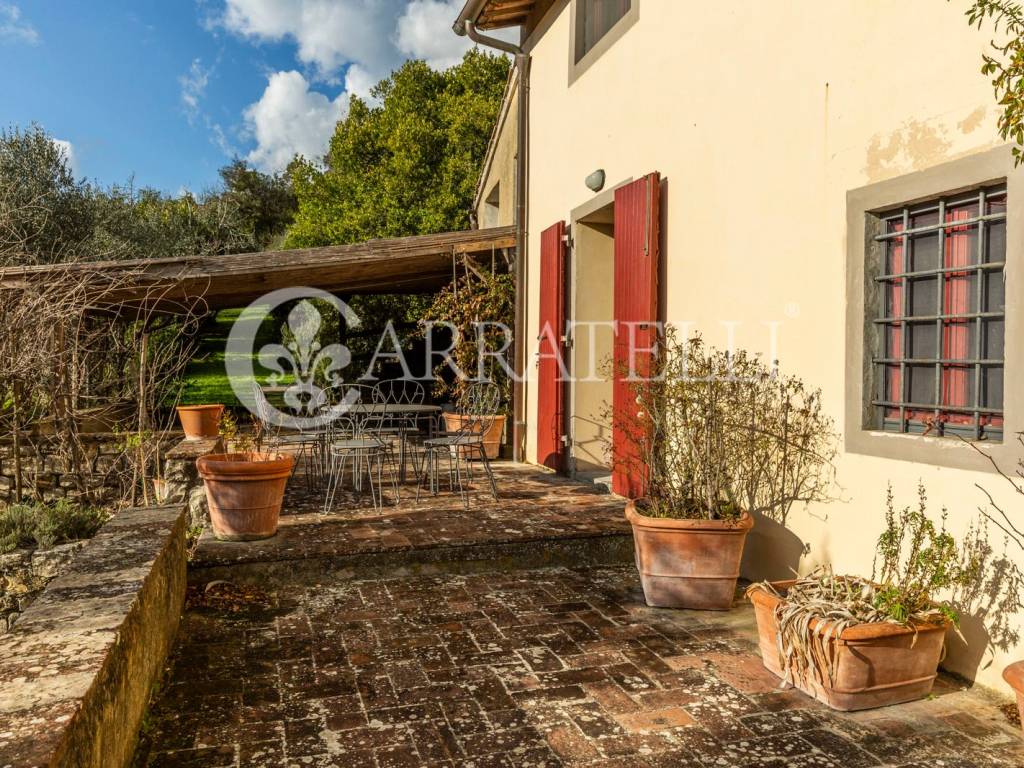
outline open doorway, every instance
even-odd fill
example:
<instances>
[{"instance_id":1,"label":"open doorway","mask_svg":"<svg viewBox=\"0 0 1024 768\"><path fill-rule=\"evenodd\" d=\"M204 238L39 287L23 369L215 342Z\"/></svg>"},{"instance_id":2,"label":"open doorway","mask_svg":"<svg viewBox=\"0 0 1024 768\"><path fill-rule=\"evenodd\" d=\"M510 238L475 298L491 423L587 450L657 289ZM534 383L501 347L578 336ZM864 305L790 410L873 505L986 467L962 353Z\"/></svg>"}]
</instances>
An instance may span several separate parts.
<instances>
[{"instance_id":1,"label":"open doorway","mask_svg":"<svg viewBox=\"0 0 1024 768\"><path fill-rule=\"evenodd\" d=\"M610 411L613 398L611 365L614 348L614 262L615 256L614 203L611 195L602 195L592 210L578 214L573 223L573 245L570 287L570 319L572 331L571 366L574 380L570 387L568 425L571 449L570 471L577 477L596 481L610 476L609 444L611 437Z\"/></svg>"}]
</instances>

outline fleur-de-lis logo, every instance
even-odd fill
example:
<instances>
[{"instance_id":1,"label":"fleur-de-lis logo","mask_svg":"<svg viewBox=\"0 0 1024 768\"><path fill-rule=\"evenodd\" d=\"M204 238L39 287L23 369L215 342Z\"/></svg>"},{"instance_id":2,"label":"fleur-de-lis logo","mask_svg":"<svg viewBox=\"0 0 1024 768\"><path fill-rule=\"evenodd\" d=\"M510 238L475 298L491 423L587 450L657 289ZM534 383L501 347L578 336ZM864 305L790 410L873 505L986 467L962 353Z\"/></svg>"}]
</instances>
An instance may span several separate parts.
<instances>
[{"instance_id":1,"label":"fleur-de-lis logo","mask_svg":"<svg viewBox=\"0 0 1024 768\"><path fill-rule=\"evenodd\" d=\"M322 347L317 337L322 324L321 314L313 302L305 299L296 304L289 313L282 334L286 340L285 344L267 344L261 347L258 353L259 364L274 372L271 377L275 384L292 375L295 381L285 389L283 397L285 404L296 413L315 414L328 402L326 391L318 382L323 382L329 387L342 383L338 372L351 362L351 352L341 344L332 344Z\"/></svg>"},{"instance_id":2,"label":"fleur-de-lis logo","mask_svg":"<svg viewBox=\"0 0 1024 768\"><path fill-rule=\"evenodd\" d=\"M234 394L266 427L294 429L319 429L348 410L353 403L352 388L343 394L341 371L352 362L351 352L342 344L334 343L322 346L318 339L324 326L325 312L336 313L348 329L357 330L362 326L359 317L343 300L325 290L304 286L297 286L276 290L261 296L244 309L232 326L225 348L225 368ZM263 344L266 325L277 308L290 305L285 323L279 325L281 343ZM278 393L282 395L283 403L276 398Z\"/></svg>"}]
</instances>

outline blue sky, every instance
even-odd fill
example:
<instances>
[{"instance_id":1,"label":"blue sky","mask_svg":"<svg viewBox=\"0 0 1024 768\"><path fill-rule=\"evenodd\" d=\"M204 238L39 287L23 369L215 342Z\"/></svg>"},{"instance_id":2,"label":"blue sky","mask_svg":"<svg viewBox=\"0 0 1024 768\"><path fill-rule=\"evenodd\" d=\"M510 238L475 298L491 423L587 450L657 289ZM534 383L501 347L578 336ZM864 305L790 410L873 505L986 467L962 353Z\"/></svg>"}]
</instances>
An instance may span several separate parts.
<instances>
[{"instance_id":1,"label":"blue sky","mask_svg":"<svg viewBox=\"0 0 1024 768\"><path fill-rule=\"evenodd\" d=\"M69 143L75 173L105 185L129 180L174 194L184 187L197 192L217 182L217 170L236 153L265 170L279 170L296 151L311 157L322 153L336 120L344 114L349 92L365 96L371 84L409 57L425 58L438 69L451 65L469 45L450 31L462 0L47 0L0 0L0 123L4 128L37 122L58 140Z\"/></svg>"}]
</instances>

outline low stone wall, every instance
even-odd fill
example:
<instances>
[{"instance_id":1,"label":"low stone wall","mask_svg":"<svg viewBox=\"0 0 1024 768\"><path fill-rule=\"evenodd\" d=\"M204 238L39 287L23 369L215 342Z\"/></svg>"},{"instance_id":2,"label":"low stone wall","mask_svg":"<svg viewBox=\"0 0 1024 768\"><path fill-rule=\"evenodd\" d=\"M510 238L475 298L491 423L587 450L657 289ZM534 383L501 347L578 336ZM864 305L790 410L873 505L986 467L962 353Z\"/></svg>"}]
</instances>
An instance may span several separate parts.
<instances>
[{"instance_id":1,"label":"low stone wall","mask_svg":"<svg viewBox=\"0 0 1024 768\"><path fill-rule=\"evenodd\" d=\"M12 628L17 619L39 595L48 583L64 569L78 551L85 545L86 541L76 541L46 549L28 550L16 550L0 556L0 635Z\"/></svg>"},{"instance_id":2,"label":"low stone wall","mask_svg":"<svg viewBox=\"0 0 1024 768\"><path fill-rule=\"evenodd\" d=\"M176 632L183 605L186 583L186 516L183 504L170 507L126 510L104 525L93 539L84 544L65 572L54 579L7 634L0 636L0 767L17 768L40 766L94 766L98 768L119 768L130 761L153 684L158 680Z\"/></svg>"},{"instance_id":3,"label":"low stone wall","mask_svg":"<svg viewBox=\"0 0 1024 768\"><path fill-rule=\"evenodd\" d=\"M185 503L187 510L191 527L208 527L209 515L203 480L199 477L196 460L205 455L224 452L223 440L219 437L211 439L183 440L165 454L164 476L166 493L164 501L170 504Z\"/></svg>"},{"instance_id":4,"label":"low stone wall","mask_svg":"<svg viewBox=\"0 0 1024 768\"><path fill-rule=\"evenodd\" d=\"M23 484L28 493L36 492L46 502L61 498L77 499L88 494L93 502L100 504L120 499L124 490L120 483L121 468L119 462L125 438L124 434L106 433L85 433L79 436L83 450L83 471L80 477L68 466L51 436L22 435L20 448ZM0 442L0 503L13 501L16 483L15 476L15 452L12 437L6 434ZM162 437L162 449L169 450L181 439L181 432L172 432Z\"/></svg>"}]
</instances>

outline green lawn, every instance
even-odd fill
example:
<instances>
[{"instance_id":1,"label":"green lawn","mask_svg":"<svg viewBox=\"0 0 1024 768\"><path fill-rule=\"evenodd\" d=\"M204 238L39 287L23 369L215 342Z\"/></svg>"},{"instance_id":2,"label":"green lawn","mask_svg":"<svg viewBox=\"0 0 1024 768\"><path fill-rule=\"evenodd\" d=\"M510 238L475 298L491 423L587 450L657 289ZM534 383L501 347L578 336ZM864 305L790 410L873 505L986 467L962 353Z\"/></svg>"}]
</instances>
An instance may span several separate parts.
<instances>
[{"instance_id":1,"label":"green lawn","mask_svg":"<svg viewBox=\"0 0 1024 768\"><path fill-rule=\"evenodd\" d=\"M233 391L225 369L225 346L233 324L246 311L260 312L261 310L224 309L218 312L213 321L203 331L203 337L196 354L185 370L185 385L179 402L184 405L221 403L230 407L241 405ZM272 318L268 317L259 329L255 346L258 350L263 344L279 342L279 335ZM256 372L255 379L265 385L271 372L259 365L253 352L253 367ZM245 389L251 386L252 377L240 382Z\"/></svg>"}]
</instances>

